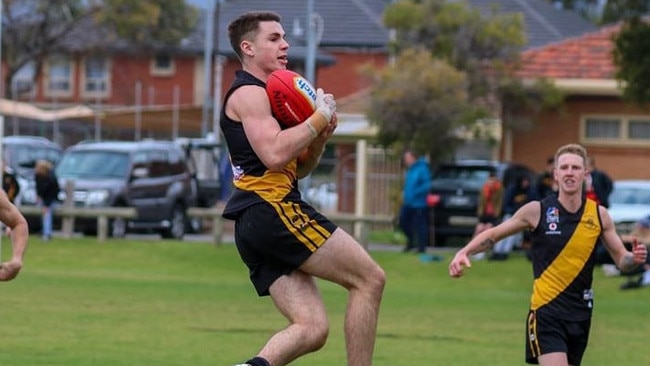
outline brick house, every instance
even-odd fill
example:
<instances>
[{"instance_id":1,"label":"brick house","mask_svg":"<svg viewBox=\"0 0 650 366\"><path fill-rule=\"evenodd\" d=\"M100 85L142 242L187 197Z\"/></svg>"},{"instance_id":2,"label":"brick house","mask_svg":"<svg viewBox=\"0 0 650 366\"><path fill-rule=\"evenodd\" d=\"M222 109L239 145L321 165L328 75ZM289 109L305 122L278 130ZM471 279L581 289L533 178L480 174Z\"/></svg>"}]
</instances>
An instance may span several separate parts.
<instances>
[{"instance_id":1,"label":"brick house","mask_svg":"<svg viewBox=\"0 0 650 366\"><path fill-rule=\"evenodd\" d=\"M204 58L205 38L205 12L194 34L189 35L178 47L139 49L121 40L115 40L89 20L80 24L45 61L43 71L36 82L32 81L35 70L34 64L27 64L14 78L16 101L31 103L44 109L55 109L82 104L101 111L99 121L95 116L57 122L56 126L50 122L42 122L11 116L11 110L2 112L9 117L6 126L7 134L27 134L44 135L67 145L95 136L94 130L97 123L102 124L102 138L133 139L139 137L171 138L173 131L183 136L198 136L206 123L202 120L206 94ZM335 0L315 3L315 18L322 29L318 51L315 57L315 83L338 96L350 94L368 85L357 72L357 66L368 63L383 67L387 60L388 31L381 25L381 14L387 2L380 0ZM290 47L290 68L304 74L307 54L305 39L306 2L302 0L282 1L252 0L232 0L222 3L214 24L214 54L218 55L210 79L210 90L214 90L216 72L223 76L221 87L222 93L230 84L236 70L241 68L227 39L227 24L242 12L254 9L273 9L281 14ZM214 122L210 116L208 129L212 131ZM141 134L133 134L136 127L142 130Z\"/></svg>"},{"instance_id":2,"label":"brick house","mask_svg":"<svg viewBox=\"0 0 650 366\"><path fill-rule=\"evenodd\" d=\"M613 25L579 36L525 51L520 76L531 79L542 77L552 79L557 87L564 92L566 98L562 111L555 113L544 113L530 126L516 130L504 130L500 156L505 160L512 160L524 163L539 170L543 169L547 157L552 156L558 146L568 143L579 143L585 146L591 156L595 157L597 166L610 174L613 179L650 179L648 160L650 156L650 115L648 111L622 100L621 91L615 77L615 69L612 56L614 45L612 38L619 30L619 25Z\"/></svg>"},{"instance_id":3,"label":"brick house","mask_svg":"<svg viewBox=\"0 0 650 366\"><path fill-rule=\"evenodd\" d=\"M14 78L14 83L22 92L16 99L50 109L82 104L101 111L100 118L87 118L75 121L58 121L60 125L68 128L65 133L56 133L51 123L30 123L11 116L6 124L7 134L38 134L59 140L64 145L95 136L95 125L100 124L104 133L101 138L133 139L136 124L143 130L141 137L170 138L175 129L179 135L194 136L200 133L205 99L204 53L205 11L200 26L177 47L143 50L111 36L91 22L82 23L45 62L44 72L36 83L32 83L33 65L28 65ZM353 95L369 85L357 71L361 65L371 64L380 67L387 64L390 33L382 24L382 12L391 1L383 0L331 0L314 2L315 22L321 30L316 58L315 84L333 93L340 99ZM302 73L305 69L306 52L305 41L307 2L303 0L230 0L221 2L214 19L214 54L221 55L212 70L210 90L214 90L217 70L222 74L221 89L226 89L239 66L227 38L227 24L239 14L254 9L271 9L281 14L290 45L290 68ZM523 13L531 47L583 33L594 27L573 13L558 10L543 0L535 0L524 3L514 0L470 0L470 4L487 12L497 2L499 11ZM348 112L363 113L363 109ZM212 131L213 121L208 122Z\"/></svg>"}]
</instances>

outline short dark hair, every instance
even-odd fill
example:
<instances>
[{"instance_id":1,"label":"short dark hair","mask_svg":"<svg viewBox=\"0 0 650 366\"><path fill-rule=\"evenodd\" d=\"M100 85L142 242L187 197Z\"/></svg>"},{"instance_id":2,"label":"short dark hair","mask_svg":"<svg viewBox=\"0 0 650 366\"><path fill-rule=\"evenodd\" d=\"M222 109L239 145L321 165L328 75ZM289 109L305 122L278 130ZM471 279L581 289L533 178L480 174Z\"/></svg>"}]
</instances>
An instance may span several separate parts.
<instances>
[{"instance_id":1,"label":"short dark hair","mask_svg":"<svg viewBox=\"0 0 650 366\"><path fill-rule=\"evenodd\" d=\"M242 53L240 47L241 40L247 39L252 40L255 36L259 28L259 22L270 21L280 22L281 18L279 14L267 11L265 12L253 11L241 14L241 15L229 24L228 29L229 40L232 48L241 61L242 59Z\"/></svg>"}]
</instances>

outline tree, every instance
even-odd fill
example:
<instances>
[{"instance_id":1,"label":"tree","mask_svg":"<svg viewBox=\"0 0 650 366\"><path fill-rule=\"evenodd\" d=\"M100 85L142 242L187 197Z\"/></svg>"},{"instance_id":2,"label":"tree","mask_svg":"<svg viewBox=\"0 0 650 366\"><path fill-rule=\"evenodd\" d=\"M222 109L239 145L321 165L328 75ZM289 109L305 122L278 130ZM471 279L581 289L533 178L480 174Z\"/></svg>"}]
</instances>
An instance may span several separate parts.
<instances>
[{"instance_id":1,"label":"tree","mask_svg":"<svg viewBox=\"0 0 650 366\"><path fill-rule=\"evenodd\" d=\"M640 105L650 102L650 61L647 56L650 55L650 25L639 18L628 20L622 27L620 32L615 38L614 61L617 67L616 75L617 79L623 83L623 97Z\"/></svg>"},{"instance_id":2,"label":"tree","mask_svg":"<svg viewBox=\"0 0 650 366\"><path fill-rule=\"evenodd\" d=\"M614 37L615 47L613 55L614 62L617 67L616 76L622 86L624 99L642 106L650 101L650 62L647 56L650 52L650 24L645 16L650 13L650 0L607 0L600 18L592 19L601 24L620 23L621 29L618 35ZM596 0L562 0L563 7L567 9L577 9L582 15L589 16L584 12L580 12L581 8L600 3Z\"/></svg>"},{"instance_id":3,"label":"tree","mask_svg":"<svg viewBox=\"0 0 650 366\"><path fill-rule=\"evenodd\" d=\"M142 45L148 45L154 43L161 43L167 45L174 45L181 41L187 34L192 31L196 23L198 14L196 9L187 5L185 0L156 0L152 1L126 0L104 0L103 10L96 15L99 22L112 28L120 38L130 40Z\"/></svg>"},{"instance_id":4,"label":"tree","mask_svg":"<svg viewBox=\"0 0 650 366\"><path fill-rule=\"evenodd\" d=\"M368 117L379 125L379 142L385 145L391 145L397 143L406 143L419 154L427 153L437 157L446 156L460 141L458 130L472 120L477 110L469 104L466 86L466 74L450 66L442 60L433 58L429 52L424 50L409 49L402 53L396 61L394 67L387 68L380 72L377 84L372 93Z\"/></svg>"},{"instance_id":5,"label":"tree","mask_svg":"<svg viewBox=\"0 0 650 366\"><path fill-rule=\"evenodd\" d=\"M615 45L613 54L614 62L617 67L616 78L623 84L623 97L642 106L650 101L650 61L648 57L650 53L650 25L644 15L650 11L650 0L610 0L606 7L604 21L622 21L620 33L614 39Z\"/></svg>"},{"instance_id":6,"label":"tree","mask_svg":"<svg viewBox=\"0 0 650 366\"><path fill-rule=\"evenodd\" d=\"M159 44L166 45L176 44L192 30L197 18L197 10L185 4L184 0L107 0L99 1L77 0L3 0L3 60L6 66L4 80L6 95L11 96L11 83L16 73L29 63L33 63L35 72L32 79L37 80L41 72L43 63L48 56L62 49L75 30L85 23L93 22L95 31L102 31L113 36L107 37L106 41L113 41L118 38L130 42L134 49L143 49L143 45Z\"/></svg>"},{"instance_id":7,"label":"tree","mask_svg":"<svg viewBox=\"0 0 650 366\"><path fill-rule=\"evenodd\" d=\"M514 92L523 99L544 94L526 90L514 75L521 47L525 42L522 17L518 14L499 14L495 11L488 15L482 15L478 10L469 8L465 2L450 2L442 0L401 0L386 8L384 20L387 26L396 30L395 42L391 45L393 52L398 55L397 62L382 73L372 95L370 120L378 124L380 141L385 144L415 145L420 148L427 148L431 159L436 161L449 156L462 141L460 137L463 133L480 131L476 125L482 118L497 117L501 110L502 95L512 97ZM515 115L513 107L510 113L502 116Z\"/></svg>"}]
</instances>

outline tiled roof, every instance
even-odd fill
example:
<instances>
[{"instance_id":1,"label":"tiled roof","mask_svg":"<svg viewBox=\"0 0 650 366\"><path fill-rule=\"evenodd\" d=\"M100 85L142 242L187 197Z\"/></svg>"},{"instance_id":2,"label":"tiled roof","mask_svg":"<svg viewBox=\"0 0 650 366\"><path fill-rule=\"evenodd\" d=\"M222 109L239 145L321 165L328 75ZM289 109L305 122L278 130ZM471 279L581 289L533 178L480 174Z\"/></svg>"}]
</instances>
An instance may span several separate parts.
<instances>
[{"instance_id":1,"label":"tiled roof","mask_svg":"<svg viewBox=\"0 0 650 366\"><path fill-rule=\"evenodd\" d=\"M522 55L522 69L517 73L522 77L536 78L543 77L558 79L612 79L616 76L612 53L614 46L612 38L620 28L617 24L587 34L526 51Z\"/></svg>"},{"instance_id":2,"label":"tiled roof","mask_svg":"<svg viewBox=\"0 0 650 366\"><path fill-rule=\"evenodd\" d=\"M389 39L389 33L382 23L383 10L390 3L385 0L314 0L314 11L322 22L323 28L322 36L319 46L324 47L385 48ZM279 13L282 17L282 22L292 48L303 45L306 28L307 8L307 1L303 0L228 0L221 3L218 32L215 25L215 33L219 38L218 42L219 50L225 53L230 52L230 47L227 32L228 23L244 12L255 10L269 10ZM193 42L203 47L203 32L199 29Z\"/></svg>"},{"instance_id":3,"label":"tiled roof","mask_svg":"<svg viewBox=\"0 0 650 366\"><path fill-rule=\"evenodd\" d=\"M527 42L526 49L538 47L552 42L556 42L570 37L574 37L598 29L595 25L586 20L574 11L559 9L546 1L540 0L468 0L469 4L481 10L483 14L489 14L493 8L498 12L505 12L510 13L514 12L523 14L524 19L524 23L526 30Z\"/></svg>"}]
</instances>

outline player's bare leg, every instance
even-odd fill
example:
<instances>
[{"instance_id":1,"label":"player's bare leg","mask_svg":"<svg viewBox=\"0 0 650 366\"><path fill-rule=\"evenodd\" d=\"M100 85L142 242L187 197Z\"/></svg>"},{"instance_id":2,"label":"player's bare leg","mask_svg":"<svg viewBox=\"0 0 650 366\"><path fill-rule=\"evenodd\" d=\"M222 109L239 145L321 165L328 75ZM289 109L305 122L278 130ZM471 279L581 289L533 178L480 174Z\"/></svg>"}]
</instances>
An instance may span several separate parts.
<instances>
[{"instance_id":1,"label":"player's bare leg","mask_svg":"<svg viewBox=\"0 0 650 366\"><path fill-rule=\"evenodd\" d=\"M357 243L355 239L341 229L337 229L324 245L306 261L300 269L317 277L337 283L347 289L349 293L344 329L345 331L348 365L361 366L371 366L376 335L378 315L385 282L385 273L374 261L363 247Z\"/></svg>"},{"instance_id":2,"label":"player's bare leg","mask_svg":"<svg viewBox=\"0 0 650 366\"><path fill-rule=\"evenodd\" d=\"M288 275L281 277L273 283L269 290L274 303L280 312L289 320L290 324L272 337L258 354L275 366L285 365L305 354L318 350L325 344L329 330L326 312L320 294L312 276L297 270Z\"/></svg>"},{"instance_id":3,"label":"player's bare leg","mask_svg":"<svg viewBox=\"0 0 650 366\"><path fill-rule=\"evenodd\" d=\"M552 353L545 354L538 357L538 361L540 366L572 366L568 364L567 354L562 352L554 352Z\"/></svg>"}]
</instances>

